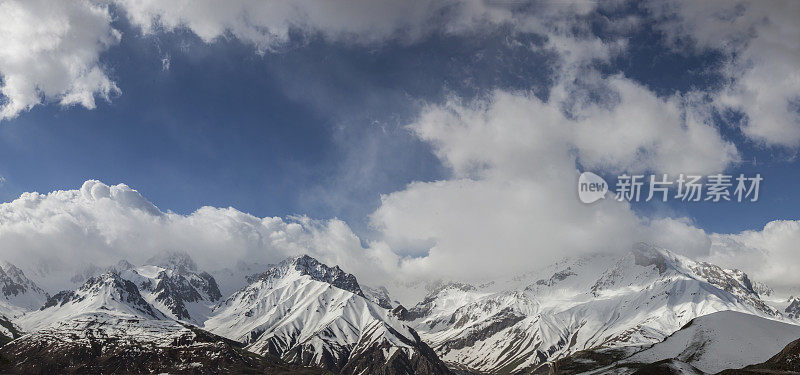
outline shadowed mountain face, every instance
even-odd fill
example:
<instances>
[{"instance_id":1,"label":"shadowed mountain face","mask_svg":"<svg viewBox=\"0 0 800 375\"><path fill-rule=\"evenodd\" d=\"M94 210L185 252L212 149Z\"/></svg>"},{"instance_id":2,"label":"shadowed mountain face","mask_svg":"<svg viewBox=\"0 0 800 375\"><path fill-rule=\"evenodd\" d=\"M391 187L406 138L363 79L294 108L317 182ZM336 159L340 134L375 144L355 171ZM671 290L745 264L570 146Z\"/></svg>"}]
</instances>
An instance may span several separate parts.
<instances>
[{"instance_id":1,"label":"shadowed mountain face","mask_svg":"<svg viewBox=\"0 0 800 375\"><path fill-rule=\"evenodd\" d=\"M135 283L145 298L155 307L168 316L177 320L198 324L206 319L212 307L219 302L222 296L215 279L206 272L199 272L195 269L186 265L187 263L193 265L193 261L179 258L173 263L158 262L158 264L136 267L120 273L121 277Z\"/></svg>"},{"instance_id":2,"label":"shadowed mountain face","mask_svg":"<svg viewBox=\"0 0 800 375\"><path fill-rule=\"evenodd\" d=\"M38 309L50 296L34 282L25 276L23 271L11 263L5 262L0 262L0 315L13 316L21 314L26 310Z\"/></svg>"},{"instance_id":3,"label":"shadowed mountain face","mask_svg":"<svg viewBox=\"0 0 800 375\"><path fill-rule=\"evenodd\" d=\"M791 297L789 305L785 308L784 312L788 317L796 319L800 319L800 298L796 297Z\"/></svg>"},{"instance_id":4,"label":"shadowed mountain face","mask_svg":"<svg viewBox=\"0 0 800 375\"><path fill-rule=\"evenodd\" d=\"M800 326L733 311L721 311L696 318L663 341L624 360L623 362L638 363L650 363L670 359L676 359L691 365L706 373L716 373L725 369L738 368L766 360L782 349L787 344L800 336Z\"/></svg>"},{"instance_id":5,"label":"shadowed mountain face","mask_svg":"<svg viewBox=\"0 0 800 375\"><path fill-rule=\"evenodd\" d=\"M157 321L95 313L86 315L40 330L16 340L0 348L0 369L14 373L39 374L66 373L112 374L117 373L190 373L194 374L249 373L321 374L322 371L287 364L274 357L256 355L243 349L241 344L209 333L195 327L170 321Z\"/></svg>"},{"instance_id":6,"label":"shadowed mountain face","mask_svg":"<svg viewBox=\"0 0 800 375\"><path fill-rule=\"evenodd\" d=\"M745 375L768 374L787 374L800 373L800 337L796 340L791 342L778 353L766 361L762 363L747 366L741 369L730 369L720 372L724 375Z\"/></svg>"}]
</instances>

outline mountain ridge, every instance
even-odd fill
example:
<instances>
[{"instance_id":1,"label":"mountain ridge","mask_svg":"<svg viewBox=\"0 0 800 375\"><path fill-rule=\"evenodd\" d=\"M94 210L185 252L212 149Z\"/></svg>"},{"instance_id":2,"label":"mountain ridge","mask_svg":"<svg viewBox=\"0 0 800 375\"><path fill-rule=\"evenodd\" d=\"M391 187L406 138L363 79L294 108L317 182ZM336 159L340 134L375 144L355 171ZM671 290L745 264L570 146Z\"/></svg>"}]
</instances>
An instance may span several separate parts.
<instances>
[{"instance_id":1,"label":"mountain ridge","mask_svg":"<svg viewBox=\"0 0 800 375\"><path fill-rule=\"evenodd\" d=\"M668 338L695 318L726 310L797 324L787 307L775 308L760 297L772 294L768 287L750 279L746 273L692 260L653 245L638 244L624 254L595 254L559 261L536 270L474 285L461 282L440 282L426 286L429 294L409 309L396 302L385 287L370 288L359 283L356 276L305 255L288 258L257 273L252 266L241 265L248 284L224 298L212 275L199 269L187 252L166 252L138 267L128 263L106 268L101 275L92 276L74 290L57 293L32 312L21 308L21 314L5 321L13 329L0 330L14 346L8 351L15 359L36 353L35 347L52 345L52 353L85 353L82 345L108 346L119 353L129 353L127 348L97 337L108 337L144 346L143 338L125 336L145 334L157 341L170 337L194 337L185 328L231 341L210 341L235 357L236 350L225 346L233 342L259 358L274 358L273 362L302 369L308 366L345 374L370 373L398 374L405 373L443 374L458 371L489 373L541 371L566 358L577 358L585 352L592 358L623 358ZM73 347L59 347L56 337L73 334L88 326L99 327L98 335L83 338ZM682 366L680 360L653 359L655 369ZM259 368L256 363L243 358L233 367ZM166 356L169 344L153 349ZM114 326L127 324L127 331ZM101 361L94 364L101 367L109 364Z\"/></svg>"}]
</instances>

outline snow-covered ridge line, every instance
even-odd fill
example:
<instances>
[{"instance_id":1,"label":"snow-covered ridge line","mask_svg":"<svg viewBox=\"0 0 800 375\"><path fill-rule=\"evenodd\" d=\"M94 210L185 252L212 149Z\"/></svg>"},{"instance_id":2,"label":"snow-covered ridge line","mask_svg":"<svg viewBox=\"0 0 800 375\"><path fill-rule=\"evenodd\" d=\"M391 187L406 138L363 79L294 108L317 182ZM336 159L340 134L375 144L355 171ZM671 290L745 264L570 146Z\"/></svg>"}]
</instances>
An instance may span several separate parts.
<instances>
[{"instance_id":1,"label":"snow-covered ridge line","mask_svg":"<svg viewBox=\"0 0 800 375\"><path fill-rule=\"evenodd\" d=\"M763 284L754 283L742 271L725 269L708 263L696 262L661 248L645 244L638 244L624 256L597 254L560 262L540 270L474 287L455 284L447 284L434 290L421 302L403 315L445 361L484 372L494 372L501 369L519 371L538 367L581 350L648 346L660 341L694 318L720 311L731 310L795 324L799 323L760 298L759 291L768 291Z\"/></svg>"},{"instance_id":2,"label":"snow-covered ridge line","mask_svg":"<svg viewBox=\"0 0 800 375\"><path fill-rule=\"evenodd\" d=\"M293 257L266 269L251 283L220 303L221 295L212 276L198 270L189 257L178 252L148 262L154 264L120 270L110 268L104 273L90 277L75 290L61 292L47 299L39 310L27 311L15 321L29 334L23 343L15 346L16 353L34 353L40 345L53 345L52 353L72 352L85 342L93 342L95 336L104 337L146 334L147 336L118 341L124 343L153 342L170 342L174 329L158 330L151 327L181 327L190 324L201 330L228 338L256 354L277 357L296 365L308 365L344 373L370 373L387 366L411 373L449 374L446 366L412 329L395 318L390 312L367 299L354 276L343 271L338 266L330 267L308 256ZM73 326L93 327L89 341L73 341L65 346L58 344L60 334L73 335ZM130 327L121 331L112 325L122 322Z\"/></svg>"},{"instance_id":3,"label":"snow-covered ridge line","mask_svg":"<svg viewBox=\"0 0 800 375\"><path fill-rule=\"evenodd\" d=\"M139 267L123 263L89 279L75 290L56 294L37 310L24 309L11 322L31 333L57 324L102 313L124 319L186 323L237 342L253 353L274 356L291 363L348 373L380 371L374 366L401 366L409 372L447 373L443 360L457 368L486 372L531 370L580 351L602 348L631 348L632 352L663 340L696 317L729 310L796 324L792 300L777 308L760 296L771 294L768 287L750 279L745 273L693 260L647 244L639 244L623 255L599 254L567 259L534 271L473 286L462 282L440 283L429 288L430 293L416 305L407 309L395 302L386 288L361 286L356 277L336 266L330 267L308 256L298 256L258 269L250 266L236 267L248 273L248 284L223 299L214 277L198 269L187 253L170 252ZM36 291L33 281L26 291ZM28 283L17 276L18 285Z\"/></svg>"}]
</instances>

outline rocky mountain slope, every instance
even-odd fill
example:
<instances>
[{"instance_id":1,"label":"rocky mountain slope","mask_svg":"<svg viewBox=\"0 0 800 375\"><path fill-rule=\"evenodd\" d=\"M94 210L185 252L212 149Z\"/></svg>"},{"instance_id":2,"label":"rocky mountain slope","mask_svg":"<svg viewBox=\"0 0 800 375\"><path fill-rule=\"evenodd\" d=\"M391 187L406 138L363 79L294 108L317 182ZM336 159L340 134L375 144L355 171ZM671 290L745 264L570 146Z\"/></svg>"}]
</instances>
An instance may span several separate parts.
<instances>
[{"instance_id":1,"label":"rocky mountain slope","mask_svg":"<svg viewBox=\"0 0 800 375\"><path fill-rule=\"evenodd\" d=\"M117 373L183 373L206 374L229 373L323 373L320 371L287 364L275 358L256 355L243 349L240 344L209 333L192 326L169 320L148 319L137 317L129 317L101 312L83 314L45 327L15 340L0 348L0 370L15 373L37 374L74 373L112 374Z\"/></svg>"},{"instance_id":2,"label":"rocky mountain slope","mask_svg":"<svg viewBox=\"0 0 800 375\"><path fill-rule=\"evenodd\" d=\"M206 272L199 272L193 260L186 253L169 253L162 257L149 260L145 266L131 268L119 273L121 277L135 284L145 300L167 316L173 319L197 324L207 319L212 307L220 301L222 296L214 278Z\"/></svg>"},{"instance_id":3,"label":"rocky mountain slope","mask_svg":"<svg viewBox=\"0 0 800 375\"><path fill-rule=\"evenodd\" d=\"M246 344L249 351L261 354L271 354L291 363L311 365L346 374L367 373L419 373L432 374L449 373L448 369L414 331L391 316L389 311L366 299L355 277L336 267L329 267L307 256L289 259L267 270L252 284L235 293L216 308L204 326L207 330Z\"/></svg>"},{"instance_id":4,"label":"rocky mountain slope","mask_svg":"<svg viewBox=\"0 0 800 375\"><path fill-rule=\"evenodd\" d=\"M112 271L89 279L75 291L66 291L49 298L39 310L24 315L17 321L27 333L0 348L0 370L18 373L161 373L275 372L294 373L301 371L314 373L318 372L285 363L273 357L257 355L244 350L242 344L210 333L196 327L173 320L148 303L134 283Z\"/></svg>"},{"instance_id":5,"label":"rocky mountain slope","mask_svg":"<svg viewBox=\"0 0 800 375\"><path fill-rule=\"evenodd\" d=\"M623 256L599 255L565 260L535 272L487 284L481 288L460 284L444 285L408 311L407 320L445 361L461 367L488 373L512 372L535 368L580 351L602 348L638 348L659 342L696 317L719 311L732 310L765 317L783 319L781 313L761 300L746 274L736 270L727 270L708 263L700 263L650 245L640 244Z\"/></svg>"},{"instance_id":6,"label":"rocky mountain slope","mask_svg":"<svg viewBox=\"0 0 800 375\"><path fill-rule=\"evenodd\" d=\"M794 319L800 319L800 298L793 296L789 298L788 304L784 311L787 317Z\"/></svg>"},{"instance_id":7,"label":"rocky mountain slope","mask_svg":"<svg viewBox=\"0 0 800 375\"><path fill-rule=\"evenodd\" d=\"M89 278L84 284L74 291L63 291L49 298L39 310L31 312L18 319L20 327L26 332L34 332L40 329L46 328L90 314L101 312L105 315L112 315L126 318L152 320L167 320L166 316L152 306L143 298L135 284L123 278L118 273L110 272L99 276Z\"/></svg>"},{"instance_id":8,"label":"rocky mountain slope","mask_svg":"<svg viewBox=\"0 0 800 375\"><path fill-rule=\"evenodd\" d=\"M47 299L50 296L34 282L27 277L21 269L10 263L6 262L0 262L0 316L5 316L10 319L25 313L27 311L38 309Z\"/></svg>"}]
</instances>

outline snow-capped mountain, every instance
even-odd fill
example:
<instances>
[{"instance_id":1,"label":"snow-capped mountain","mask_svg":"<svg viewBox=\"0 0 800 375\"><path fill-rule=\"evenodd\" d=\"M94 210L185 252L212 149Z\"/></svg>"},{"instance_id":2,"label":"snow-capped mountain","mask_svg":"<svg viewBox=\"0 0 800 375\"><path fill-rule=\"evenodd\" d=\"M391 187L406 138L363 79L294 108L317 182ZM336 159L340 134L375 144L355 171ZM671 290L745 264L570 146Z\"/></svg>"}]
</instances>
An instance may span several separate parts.
<instances>
[{"instance_id":1,"label":"snow-capped mountain","mask_svg":"<svg viewBox=\"0 0 800 375\"><path fill-rule=\"evenodd\" d=\"M792 296L788 300L788 306L784 310L785 314L790 318L795 319L800 319L800 298Z\"/></svg>"},{"instance_id":2,"label":"snow-capped mountain","mask_svg":"<svg viewBox=\"0 0 800 375\"><path fill-rule=\"evenodd\" d=\"M800 338L788 344L779 352L765 361L761 363L750 365L740 369L730 369L720 372L720 375L743 375L776 374L795 374L800 373Z\"/></svg>"},{"instance_id":3,"label":"snow-capped mountain","mask_svg":"<svg viewBox=\"0 0 800 375\"><path fill-rule=\"evenodd\" d=\"M307 373L320 373L314 370L289 365L275 358L255 355L244 350L242 344L210 333L199 328L172 319L151 305L140 293L137 285L116 272L110 272L91 278L75 291L64 291L48 299L41 309L27 314L17 320L22 328L28 333L0 348L0 355L9 360L0 363L0 370L22 373L59 373L66 372L89 373L208 373L231 372L254 373L264 372Z\"/></svg>"},{"instance_id":4,"label":"snow-capped mountain","mask_svg":"<svg viewBox=\"0 0 800 375\"><path fill-rule=\"evenodd\" d=\"M185 253L173 253L149 260L147 265L128 269L119 273L121 277L135 284L145 300L169 317L176 320L196 323L204 321L215 304L219 302L222 296L214 278L206 272L198 272L195 262Z\"/></svg>"},{"instance_id":5,"label":"snow-capped mountain","mask_svg":"<svg viewBox=\"0 0 800 375\"><path fill-rule=\"evenodd\" d=\"M222 296L215 279L209 273L198 271L196 264L188 253L179 251L167 251L147 260L144 265L137 267L124 259L113 265L105 267L100 267L93 264L89 264L71 278L71 282L81 285L88 279L107 273L113 273L135 284L143 298L154 307L172 319L188 322L196 324L205 320L212 307L221 300Z\"/></svg>"},{"instance_id":6,"label":"snow-capped mountain","mask_svg":"<svg viewBox=\"0 0 800 375\"><path fill-rule=\"evenodd\" d=\"M94 264L89 264L79 271L74 274L69 280L76 286L80 286L88 279L109 272L120 272L136 267L126 260L120 260L117 264L106 267L100 267Z\"/></svg>"},{"instance_id":7,"label":"snow-capped mountain","mask_svg":"<svg viewBox=\"0 0 800 375\"><path fill-rule=\"evenodd\" d=\"M6 262L0 262L0 316L5 316L11 318L25 313L25 312L37 309L44 304L49 295L35 283L25 276L24 272L13 264Z\"/></svg>"},{"instance_id":8,"label":"snow-capped mountain","mask_svg":"<svg viewBox=\"0 0 800 375\"><path fill-rule=\"evenodd\" d=\"M399 305L399 303L392 300L387 289L382 286L376 288L372 288L361 284L361 289L367 299L373 302L383 308L391 310Z\"/></svg>"},{"instance_id":9,"label":"snow-capped mountain","mask_svg":"<svg viewBox=\"0 0 800 375\"><path fill-rule=\"evenodd\" d=\"M668 359L676 359L689 364L704 372L714 374L726 369L736 369L766 361L790 343L800 337L800 326L776 321L748 314L731 311L721 311L693 319L690 323L668 337L663 341L624 360L625 363L651 363Z\"/></svg>"},{"instance_id":10,"label":"snow-capped mountain","mask_svg":"<svg viewBox=\"0 0 800 375\"><path fill-rule=\"evenodd\" d=\"M83 285L74 291L63 291L49 298L39 310L27 314L18 320L23 330L27 332L31 332L82 316L82 315L102 312L107 315L135 318L161 320L167 319L164 315L152 306L143 298L135 284L123 278L118 273L110 272L99 276L89 278Z\"/></svg>"},{"instance_id":11,"label":"snow-capped mountain","mask_svg":"<svg viewBox=\"0 0 800 375\"><path fill-rule=\"evenodd\" d=\"M0 356L8 360L0 362L0 371L11 373L47 374L52 373L81 373L102 374L125 373L179 373L208 374L231 373L318 373L322 372L287 365L278 360L254 355L240 348L239 344L188 325L184 325L171 320L155 320L96 311L80 315L67 320L60 321L21 337L0 348Z\"/></svg>"},{"instance_id":12,"label":"snow-capped mountain","mask_svg":"<svg viewBox=\"0 0 800 375\"><path fill-rule=\"evenodd\" d=\"M247 348L255 353L276 355L288 362L316 366L343 373L449 373L448 369L414 331L393 317L390 312L366 299L355 277L336 267L329 267L307 256L289 259L268 269L252 284L235 293L218 306L204 326L209 331L247 344Z\"/></svg>"},{"instance_id":13,"label":"snow-capped mountain","mask_svg":"<svg viewBox=\"0 0 800 375\"><path fill-rule=\"evenodd\" d=\"M482 289L462 284L446 285L436 290L419 304L408 310L407 320L447 363L484 372L523 371L586 349L624 347L633 348L659 342L695 317L726 310L739 311L754 315L778 319L782 318L780 312L760 299L746 274L736 270L728 270L706 263L700 263L653 246L640 244L623 256L597 255L562 261L535 272L488 284Z\"/></svg>"},{"instance_id":14,"label":"snow-capped mountain","mask_svg":"<svg viewBox=\"0 0 800 375\"><path fill-rule=\"evenodd\" d=\"M800 299L778 299L767 286L750 279L745 273L695 261L660 248L641 244L625 254L599 254L563 260L528 273L472 285L458 282L409 282L414 291L427 290L429 294L411 308L402 307L385 287L371 288L359 284L355 276L306 256L294 257L252 273L254 265L240 267L247 285L223 299L214 276L200 271L187 253L167 252L137 267L125 262L106 268L87 268L86 275L98 272L73 291L63 291L49 298L15 266L0 266L0 278L8 287L4 305L16 300L18 314L0 318L0 342L14 340L0 350L0 355L13 359L16 367L0 366L0 370L16 372L45 372L66 367L71 371L108 372L110 368L133 372L212 372L217 368L256 373L270 367L310 372L309 366L346 374L433 374L459 372L492 373L541 372L557 366L561 372L603 371L624 374L658 371L691 373L752 364L766 360L788 342L800 337L800 325L795 321ZM780 342L751 342L760 347L757 357L725 362L726 355L735 356L741 348L718 344L727 338L739 339L733 328L744 324L758 331L741 333L761 341L760 332L781 331ZM131 360L117 361L98 353L96 349ZM19 297L42 295L40 303ZM80 358L66 364L62 358Z\"/></svg>"},{"instance_id":15,"label":"snow-capped mountain","mask_svg":"<svg viewBox=\"0 0 800 375\"><path fill-rule=\"evenodd\" d=\"M145 265L149 265L158 266L164 268L173 268L183 270L187 270L196 271L198 267L197 267L196 263L188 253L184 251L166 251L152 257L145 262Z\"/></svg>"}]
</instances>

